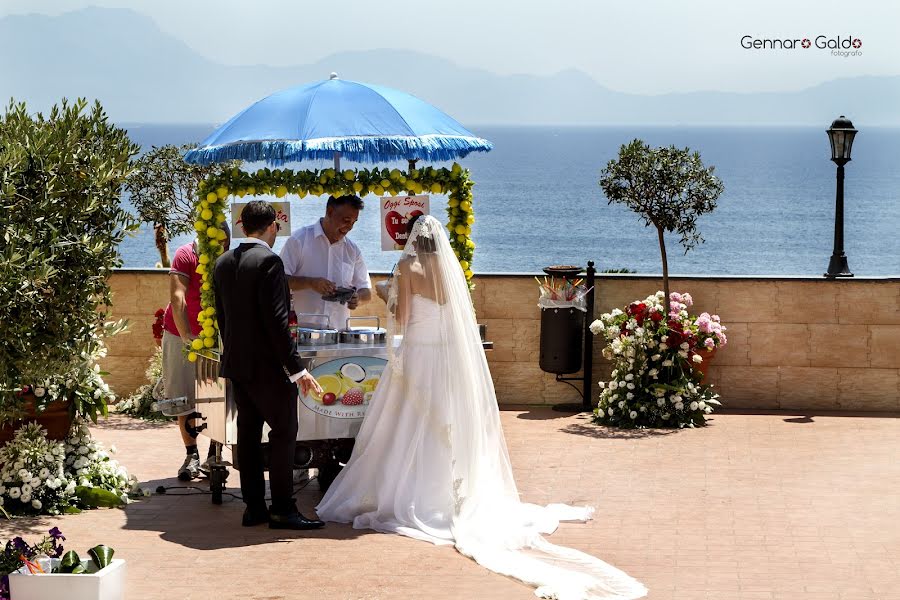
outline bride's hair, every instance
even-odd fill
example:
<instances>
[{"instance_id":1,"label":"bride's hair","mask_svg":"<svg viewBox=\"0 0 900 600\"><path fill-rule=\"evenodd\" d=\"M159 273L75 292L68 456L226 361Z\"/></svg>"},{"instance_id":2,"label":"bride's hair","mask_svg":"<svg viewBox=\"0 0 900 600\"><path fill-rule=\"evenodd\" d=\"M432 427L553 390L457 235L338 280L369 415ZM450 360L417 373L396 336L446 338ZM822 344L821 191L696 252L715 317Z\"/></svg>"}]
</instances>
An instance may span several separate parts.
<instances>
[{"instance_id":1,"label":"bride's hair","mask_svg":"<svg viewBox=\"0 0 900 600\"><path fill-rule=\"evenodd\" d=\"M423 232L416 239L415 249L417 253L434 253L436 250L436 246L435 241L431 235ZM408 241L416 223L421 218L425 216L424 214L420 213L408 220L406 229Z\"/></svg>"}]
</instances>

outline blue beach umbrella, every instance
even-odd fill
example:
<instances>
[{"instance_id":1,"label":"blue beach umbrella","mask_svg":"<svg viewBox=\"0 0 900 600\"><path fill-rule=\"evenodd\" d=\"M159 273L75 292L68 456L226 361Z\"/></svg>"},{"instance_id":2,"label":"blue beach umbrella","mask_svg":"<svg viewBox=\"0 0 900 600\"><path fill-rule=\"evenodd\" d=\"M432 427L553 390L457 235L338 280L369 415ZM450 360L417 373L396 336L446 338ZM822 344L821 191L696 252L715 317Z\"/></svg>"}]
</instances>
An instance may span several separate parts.
<instances>
[{"instance_id":1,"label":"blue beach umbrella","mask_svg":"<svg viewBox=\"0 0 900 600\"><path fill-rule=\"evenodd\" d=\"M273 166L306 160L334 159L337 166L341 157L357 162L379 163L402 160L444 161L461 158L474 151L488 152L493 146L490 142L473 134L448 115L414 96L386 87L340 79L333 72L330 79L283 90L258 101L221 126L196 148L186 153L185 160L190 163L209 164L238 159L250 162L263 161Z\"/></svg>"}]
</instances>

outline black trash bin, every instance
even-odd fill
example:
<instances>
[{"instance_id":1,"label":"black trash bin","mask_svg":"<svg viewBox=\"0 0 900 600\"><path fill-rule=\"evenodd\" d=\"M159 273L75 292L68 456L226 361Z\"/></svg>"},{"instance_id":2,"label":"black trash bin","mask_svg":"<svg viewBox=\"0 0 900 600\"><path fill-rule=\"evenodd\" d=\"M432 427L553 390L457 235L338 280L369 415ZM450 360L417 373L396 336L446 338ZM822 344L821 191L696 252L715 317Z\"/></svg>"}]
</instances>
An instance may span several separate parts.
<instances>
[{"instance_id":1,"label":"black trash bin","mask_svg":"<svg viewBox=\"0 0 900 600\"><path fill-rule=\"evenodd\" d=\"M541 314L540 351L539 366L543 371L559 375L575 373L581 370L584 341L584 324L585 312L573 307L558 308L542 307Z\"/></svg>"}]
</instances>

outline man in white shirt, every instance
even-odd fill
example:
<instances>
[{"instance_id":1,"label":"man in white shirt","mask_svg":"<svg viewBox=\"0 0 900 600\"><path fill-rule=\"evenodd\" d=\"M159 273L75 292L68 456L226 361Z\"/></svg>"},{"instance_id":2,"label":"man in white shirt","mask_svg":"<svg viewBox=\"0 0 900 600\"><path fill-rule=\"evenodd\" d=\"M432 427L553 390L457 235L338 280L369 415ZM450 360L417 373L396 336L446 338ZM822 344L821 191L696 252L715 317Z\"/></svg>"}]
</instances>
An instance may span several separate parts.
<instances>
[{"instance_id":1,"label":"man in white shirt","mask_svg":"<svg viewBox=\"0 0 900 600\"><path fill-rule=\"evenodd\" d=\"M371 283L361 251L356 244L346 237L356 223L360 212L365 206L358 196L348 195L339 197L329 196L325 216L315 223L301 228L294 232L284 245L281 256L292 293L294 309L301 323L324 327L323 321L303 317L300 313L328 315L332 328L343 329L352 311L371 300ZM345 305L334 301L327 301L321 298L334 292L337 287L356 288L356 292Z\"/></svg>"}]
</instances>

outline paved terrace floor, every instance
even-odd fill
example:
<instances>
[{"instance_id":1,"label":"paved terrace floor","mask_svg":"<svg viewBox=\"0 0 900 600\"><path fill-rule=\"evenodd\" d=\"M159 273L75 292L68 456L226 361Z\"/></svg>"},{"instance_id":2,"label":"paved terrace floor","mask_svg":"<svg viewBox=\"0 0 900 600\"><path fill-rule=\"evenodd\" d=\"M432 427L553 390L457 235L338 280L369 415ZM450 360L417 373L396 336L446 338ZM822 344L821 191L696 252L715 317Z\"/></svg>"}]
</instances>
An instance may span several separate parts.
<instances>
[{"instance_id":1,"label":"paved terrace floor","mask_svg":"<svg viewBox=\"0 0 900 600\"><path fill-rule=\"evenodd\" d=\"M589 552L625 570L646 584L653 600L723 599L784 600L900 599L900 419L893 416L762 414L723 414L702 430L623 432L594 427L584 418L541 409L503 411L502 417L521 494L529 502L557 501L598 506L596 520L588 524L563 524L550 540ZM239 527L242 503L234 500L214 507L204 495L176 497L172 493L146 499L123 510L100 510L52 519L23 519L1 524L2 535L38 532L58 524L70 540L66 546L82 551L102 541L128 561L128 599L444 599L529 599L532 589L486 570L447 547L438 547L402 537L359 531L335 523L308 535ZM175 428L117 417L93 428L98 439L118 447L118 458L150 487L179 484L170 476L182 461ZM315 481L299 494L300 509L308 515L320 496ZM237 485L237 473L232 473L228 487Z\"/></svg>"}]
</instances>

